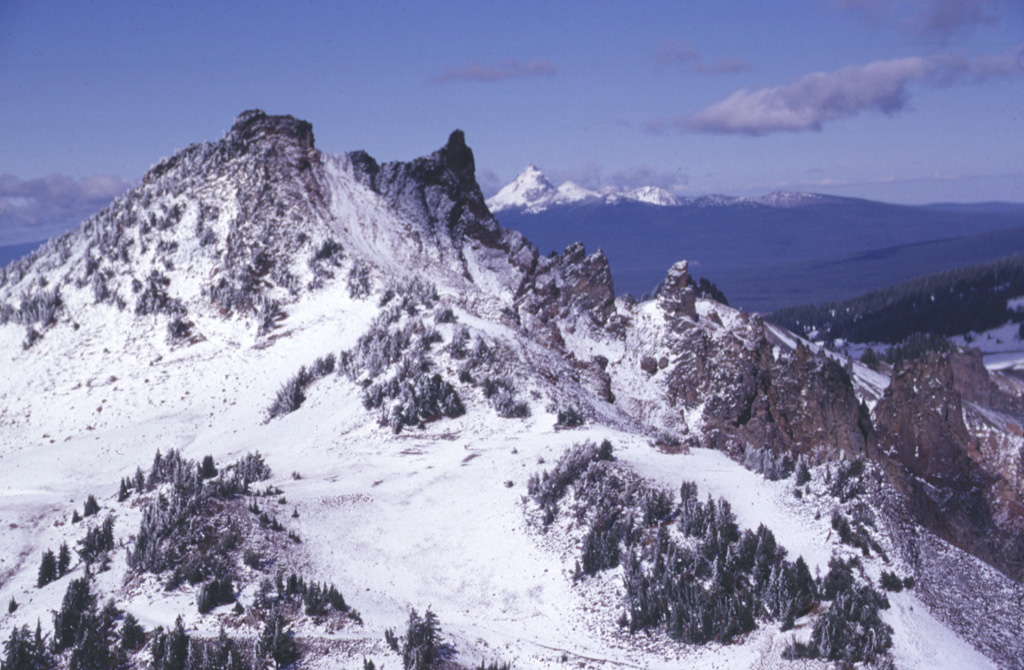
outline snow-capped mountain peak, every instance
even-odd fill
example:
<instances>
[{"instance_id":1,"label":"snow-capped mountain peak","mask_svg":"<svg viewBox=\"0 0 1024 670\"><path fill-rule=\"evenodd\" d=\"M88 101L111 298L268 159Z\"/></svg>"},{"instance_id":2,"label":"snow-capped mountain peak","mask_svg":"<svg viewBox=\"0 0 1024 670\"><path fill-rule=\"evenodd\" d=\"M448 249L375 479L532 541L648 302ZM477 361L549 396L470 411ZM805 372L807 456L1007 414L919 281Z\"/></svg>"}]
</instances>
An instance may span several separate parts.
<instances>
[{"instance_id":1,"label":"snow-capped mountain peak","mask_svg":"<svg viewBox=\"0 0 1024 670\"><path fill-rule=\"evenodd\" d=\"M533 214L542 212L553 206L595 202L610 204L625 201L636 202L659 206L673 206L679 204L679 200L669 192L661 187L647 186L626 190L612 187L599 191L592 190L570 181L565 181L556 188L537 167L530 163L515 179L487 201L490 210L495 213L505 210L519 210L525 213Z\"/></svg>"},{"instance_id":2,"label":"snow-capped mountain peak","mask_svg":"<svg viewBox=\"0 0 1024 670\"><path fill-rule=\"evenodd\" d=\"M504 187L487 202L492 212L515 208L533 211L541 211L549 205L551 201L555 199L558 191L538 168L530 164L518 175L514 181Z\"/></svg>"},{"instance_id":3,"label":"snow-capped mountain peak","mask_svg":"<svg viewBox=\"0 0 1024 670\"><path fill-rule=\"evenodd\" d=\"M758 206L779 209L789 209L837 202L835 198L819 194L789 191L776 191L760 196L741 196L709 195L694 197L678 197L662 187L650 185L630 189L607 187L599 191L588 189L570 181L564 182L556 188L536 166L529 164L515 179L486 202L493 213L511 209L526 214L537 214L555 206L585 203L597 203L611 205L627 202L639 203L661 207L734 207L749 208Z\"/></svg>"},{"instance_id":4,"label":"snow-capped mountain peak","mask_svg":"<svg viewBox=\"0 0 1024 670\"><path fill-rule=\"evenodd\" d=\"M665 189L657 186L644 186L626 192L621 196L626 199L653 205L662 206L675 206L681 203L679 199Z\"/></svg>"},{"instance_id":5,"label":"snow-capped mountain peak","mask_svg":"<svg viewBox=\"0 0 1024 670\"><path fill-rule=\"evenodd\" d=\"M585 188L571 181L566 181L557 188L556 204L567 204L586 201L596 199L601 197L600 193Z\"/></svg>"}]
</instances>

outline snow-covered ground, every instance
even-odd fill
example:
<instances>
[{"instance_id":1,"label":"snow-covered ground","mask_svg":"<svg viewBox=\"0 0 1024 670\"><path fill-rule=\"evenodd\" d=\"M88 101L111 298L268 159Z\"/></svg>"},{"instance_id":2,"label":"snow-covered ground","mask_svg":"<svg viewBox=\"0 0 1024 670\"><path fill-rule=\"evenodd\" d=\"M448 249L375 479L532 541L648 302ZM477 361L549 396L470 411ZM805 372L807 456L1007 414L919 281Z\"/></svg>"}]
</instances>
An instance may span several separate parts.
<instances>
[{"instance_id":1,"label":"snow-covered ground","mask_svg":"<svg viewBox=\"0 0 1024 670\"><path fill-rule=\"evenodd\" d=\"M675 494L682 480L696 481L701 494L727 498L742 527L769 526L783 546L823 573L831 554L852 555L830 529L833 506L820 468L798 498L792 480L770 482L713 450L663 453L649 443L657 430L697 433L702 427L700 403L671 417L662 391L638 363L642 357L669 358L665 312L656 301L617 308L630 325L622 338L596 332L589 314L559 314L555 323L539 321L564 350L552 350L503 313L530 277L523 268L543 263L513 234L456 239L461 220L448 231L435 224L458 211L442 190L402 181L392 202L368 186L353 157L312 154L285 117L272 121L253 111L240 116L233 143L196 145L166 163L114 207L48 248L35 267L19 266L0 286L8 315L24 293L60 286L62 316L25 352L26 325L0 324L0 527L0 601L20 604L14 612L0 613L0 635L19 625L49 624L69 579L35 587L41 553L80 540L86 529L113 515L117 545L110 570L95 577L100 602L113 596L148 628L171 626L178 614L197 636L215 636L220 622L242 626L223 606L200 616L193 585L167 592L157 576L128 574L124 556L143 513L137 498L116 502L119 481L173 448L194 461L210 455L223 465L255 450L264 454L282 498L263 499L302 541L277 549L276 565L337 586L364 621L322 627L307 616L294 623L300 641L323 649L307 667L361 667L364 656L393 668L401 662L383 643L385 629L401 630L411 609L432 609L467 667L484 660L510 661L517 668L775 668L791 639L810 634L810 618L797 621L792 633L766 623L734 645L685 646L656 633L630 636L616 624L623 610L621 568L574 582L580 528L567 519L546 533L527 494L527 480L577 442L610 439L622 464ZM395 434L362 405L362 378L331 374L309 384L299 410L268 421L268 409L284 383L322 356L351 349L381 311L384 287L418 274L438 284L438 307L450 308L458 323L420 322L416 337L434 328L446 344L463 325L487 340L504 369L484 372L515 376L516 398L530 402L529 418L500 419L478 384L458 381L466 414ZM883 616L893 626L898 668L992 666L943 624L911 593L898 595ZM729 338L748 316L701 299L699 326L711 338ZM255 152L233 153L246 131L284 134L261 161L292 177L259 181ZM569 200L592 197L574 184L555 189L534 169L514 197ZM155 316L136 315L126 300L143 304L144 286L172 286L181 308ZM245 273L247 308L210 299L218 279L232 272ZM586 383L603 357L617 404L601 401ZM579 429L555 430L557 410L574 402L592 420ZM885 377L852 363L862 398L878 397ZM98 497L102 513L77 524L69 522L90 493ZM187 337L168 338L169 316L185 313L192 324ZM461 362L437 354L433 363L446 379L459 379ZM875 582L884 568L907 572L876 557L864 559L864 574ZM791 335L773 328L777 356L798 343ZM252 603L258 574L239 582L242 604ZM369 296L356 299L345 278L364 276ZM447 177L445 150L428 159ZM664 193L642 191L635 198L669 202ZM798 205L796 196L779 196L773 206ZM823 662L799 661L785 667L827 667ZM251 313L275 303L260 323ZM245 257L246 244L263 252ZM72 577L85 570L75 559Z\"/></svg>"},{"instance_id":2,"label":"snow-covered ground","mask_svg":"<svg viewBox=\"0 0 1024 670\"><path fill-rule=\"evenodd\" d=\"M700 449L673 455L654 450L645 438L599 426L559 432L542 402L534 402L530 419L500 419L482 399L467 396L468 414L394 436L362 407L357 386L334 375L313 383L299 412L265 423L265 411L280 384L316 357L350 347L376 311L375 301L354 301L339 289L293 305L274 345L262 348L241 342L230 325L198 324L208 339L191 347L171 348L159 337L138 336L128 347L115 310L98 319L93 343L81 343L71 326L57 325L39 344L39 355L10 359L0 393L3 430L0 440L0 520L6 531L0 566L0 602L15 598L21 608L3 616L3 628L49 620L63 593L63 581L36 589L35 576L41 551L75 541L82 528L67 521L90 492L115 516L118 538L124 540L138 525L138 509L113 501L119 479L150 463L155 450L179 449L193 460L210 453L222 463L258 449L276 472L273 480L299 515L288 523L304 539L290 558L311 578L335 583L365 621L331 633L340 645L323 667L357 666L364 655L394 662L382 642L384 628L401 629L411 607L434 610L465 664L494 659L512 661L516 668L564 668L563 655L578 667L709 668L775 667L788 640L807 626L783 635L775 624L762 626L739 645L690 647L660 637L628 636L616 627L622 584L617 571L575 586L571 574L576 550L545 537L527 514L526 479L577 441L611 439L620 459L643 476L674 491L683 479L696 481L702 493L729 499L742 527L770 526L782 544L823 572L832 552L850 553L834 539L828 522L831 499L812 494L796 500L791 481L770 482L716 452ZM990 668L988 662L931 616L911 593L892 597L893 608L883 614L893 627L898 668L934 667L935 659L958 660L952 667ZM196 612L191 591L166 593L156 584L135 592L123 603L148 627L171 624L180 611L191 629L214 634L216 627ZM99 586L117 592L124 574L123 552L117 553L114 569L100 576ZM19 328L2 327L3 351L12 352L22 336ZM323 304L336 305L344 320L322 312ZM312 629L298 625L300 638Z\"/></svg>"}]
</instances>

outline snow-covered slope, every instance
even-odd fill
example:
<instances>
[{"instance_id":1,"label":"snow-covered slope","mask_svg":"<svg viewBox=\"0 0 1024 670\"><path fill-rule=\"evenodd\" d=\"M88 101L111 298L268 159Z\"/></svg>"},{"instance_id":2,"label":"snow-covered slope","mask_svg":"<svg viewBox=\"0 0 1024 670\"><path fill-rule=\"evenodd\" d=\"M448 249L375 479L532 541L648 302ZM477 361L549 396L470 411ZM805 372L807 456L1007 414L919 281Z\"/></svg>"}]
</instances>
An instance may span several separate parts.
<instances>
[{"instance_id":1,"label":"snow-covered slope","mask_svg":"<svg viewBox=\"0 0 1024 670\"><path fill-rule=\"evenodd\" d=\"M653 551L659 526L679 552L692 551L698 539L681 531L681 481L694 481L701 496L728 499L740 531L766 526L788 554L761 548L772 574L783 576L799 555L824 578L834 557L855 558L857 586L875 593L886 570L929 585L888 596L891 608L874 610L893 631L891 656L897 667L996 667L1015 655L1003 621L982 632L964 621L984 605L1015 613L1007 577L943 542L904 515L880 465L850 475L868 440L858 429L864 392L884 383L877 374L855 388L835 360L737 310L695 296L684 262L671 268L657 299L638 304L615 297L607 258L576 245L548 259L519 235L497 227L473 178L473 157L459 131L431 157L380 165L361 151L334 157L316 151L308 123L247 111L222 141L192 146L157 165L139 187L74 231L0 273L0 521L6 529L0 559L0 600L15 603L0 621L3 639L23 625L48 630L71 582L86 575L85 556L74 555L68 574L37 587L41 554L65 542L74 549L109 516L114 540L88 568L90 588L101 604L111 597L150 631L142 650L125 654L130 667L147 667L158 645L157 625L170 631L178 615L198 651L220 631L252 651L282 612L302 654L298 667L399 667L403 660L385 641L386 630L403 635L412 608L438 615L451 668L505 660L517 668L603 667L700 668L829 667L828 661L782 659L793 640L808 642L834 604L822 597L789 621L764 601L746 630L697 645L670 636L667 621L631 632L627 557ZM558 504L540 504L535 483L578 445L606 441L615 446L608 492L665 490L670 511L648 523L623 508L616 522L632 524L615 543L615 563L581 579L590 518L577 504L600 469L569 484ZM139 567L145 520L157 518L173 538L203 537L186 562L157 571ZM939 606L919 562L970 565L979 602ZM314 611L293 602L275 580L294 572L308 582L336 585L350 610ZM258 451L274 473L252 481L248 494L216 493L232 462ZM212 455L222 475L203 485L196 465L144 482L157 450L197 462ZM199 612L200 593L227 574L240 611L224 604ZM179 529L166 525L182 489L195 490L206 514L184 515ZM839 514L876 545L867 552L842 541L832 514ZM751 603L770 587L736 586L729 602ZM100 513L73 523L90 493L99 501ZM712 575L697 572L688 587L713 594ZM75 639L57 660L63 668L88 645ZM739 551L740 540L727 540L721 561ZM534 174L534 189L550 193L550 184ZM654 570L655 556L637 565Z\"/></svg>"}]
</instances>

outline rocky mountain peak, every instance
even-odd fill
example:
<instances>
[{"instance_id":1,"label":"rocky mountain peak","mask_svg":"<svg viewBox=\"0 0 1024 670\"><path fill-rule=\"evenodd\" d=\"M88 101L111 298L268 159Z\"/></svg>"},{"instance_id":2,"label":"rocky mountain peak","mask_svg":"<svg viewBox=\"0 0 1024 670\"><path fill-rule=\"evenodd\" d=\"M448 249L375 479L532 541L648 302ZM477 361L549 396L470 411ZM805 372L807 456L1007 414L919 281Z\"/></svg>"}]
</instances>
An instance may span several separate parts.
<instances>
[{"instance_id":1,"label":"rocky mountain peak","mask_svg":"<svg viewBox=\"0 0 1024 670\"><path fill-rule=\"evenodd\" d=\"M667 314L676 317L685 317L693 320L697 319L696 304L696 295L694 289L689 286L688 261L682 260L677 262L670 268L658 293L658 301Z\"/></svg>"},{"instance_id":2,"label":"rocky mountain peak","mask_svg":"<svg viewBox=\"0 0 1024 670\"><path fill-rule=\"evenodd\" d=\"M475 162L473 153L466 143L463 130L456 129L450 134L447 144L440 150L445 166L464 184L471 181L475 186Z\"/></svg>"},{"instance_id":3,"label":"rocky mountain peak","mask_svg":"<svg viewBox=\"0 0 1024 670\"><path fill-rule=\"evenodd\" d=\"M296 119L289 115L269 115L262 111L254 109L243 112L236 118L232 127L228 134L230 140L250 143L269 138L281 138L295 142L300 147L310 150L314 148L314 139L312 126L309 122Z\"/></svg>"}]
</instances>

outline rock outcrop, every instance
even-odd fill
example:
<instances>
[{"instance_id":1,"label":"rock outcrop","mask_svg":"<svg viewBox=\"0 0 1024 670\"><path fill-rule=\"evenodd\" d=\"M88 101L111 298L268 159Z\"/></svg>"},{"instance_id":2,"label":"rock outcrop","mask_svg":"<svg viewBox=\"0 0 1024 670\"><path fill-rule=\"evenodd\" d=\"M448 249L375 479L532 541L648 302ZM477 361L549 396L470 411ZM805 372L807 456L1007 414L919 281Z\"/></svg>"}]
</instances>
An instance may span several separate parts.
<instances>
[{"instance_id":1,"label":"rock outcrop","mask_svg":"<svg viewBox=\"0 0 1024 670\"><path fill-rule=\"evenodd\" d=\"M1006 456L1019 465L1021 441L1006 430L994 430L992 407L1008 408L1019 404L1019 400L1001 392L975 354L956 352L942 354L931 352L918 360L898 362L893 371L891 383L874 412L878 437L878 459L884 464L894 485L903 492L908 508L917 521L942 538L970 552L1018 579L1024 574L1024 567L1019 560L1024 547L1024 507L1021 503L1017 467L1000 467Z\"/></svg>"},{"instance_id":2,"label":"rock outcrop","mask_svg":"<svg viewBox=\"0 0 1024 670\"><path fill-rule=\"evenodd\" d=\"M683 260L674 264L669 270L665 279L658 292L658 302L667 315L677 322L682 317L693 321L697 321L696 302L696 293L690 285L687 261Z\"/></svg>"}]
</instances>

